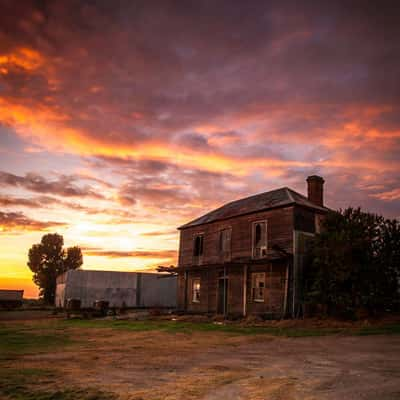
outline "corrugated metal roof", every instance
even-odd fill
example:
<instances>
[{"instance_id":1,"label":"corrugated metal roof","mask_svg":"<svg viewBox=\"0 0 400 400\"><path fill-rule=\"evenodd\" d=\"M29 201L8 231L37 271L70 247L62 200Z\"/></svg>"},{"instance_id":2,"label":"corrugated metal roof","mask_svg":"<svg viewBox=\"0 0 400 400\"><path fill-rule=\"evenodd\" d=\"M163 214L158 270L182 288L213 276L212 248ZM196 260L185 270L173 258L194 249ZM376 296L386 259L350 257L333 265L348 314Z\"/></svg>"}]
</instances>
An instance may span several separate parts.
<instances>
[{"instance_id":1,"label":"corrugated metal roof","mask_svg":"<svg viewBox=\"0 0 400 400\"><path fill-rule=\"evenodd\" d=\"M241 215L248 214L274 208L296 204L324 212L328 211L328 208L319 206L309 200L304 196L287 187L282 188L267 192L262 193L228 203L219 208L208 213L190 222L179 227L178 229L182 229L194 226L200 225Z\"/></svg>"},{"instance_id":2,"label":"corrugated metal roof","mask_svg":"<svg viewBox=\"0 0 400 400\"><path fill-rule=\"evenodd\" d=\"M0 301L4 301L5 300L7 301L22 300L24 291L22 290L1 290L0 288Z\"/></svg>"}]
</instances>

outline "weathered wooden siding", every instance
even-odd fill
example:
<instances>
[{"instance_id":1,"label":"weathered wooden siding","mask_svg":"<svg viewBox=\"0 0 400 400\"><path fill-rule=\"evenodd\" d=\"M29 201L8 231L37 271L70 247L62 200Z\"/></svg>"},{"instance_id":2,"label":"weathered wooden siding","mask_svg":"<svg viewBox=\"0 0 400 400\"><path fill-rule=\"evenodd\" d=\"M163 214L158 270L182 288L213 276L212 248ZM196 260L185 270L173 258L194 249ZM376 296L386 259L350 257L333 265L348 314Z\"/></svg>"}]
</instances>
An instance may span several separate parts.
<instances>
[{"instance_id":1,"label":"weathered wooden siding","mask_svg":"<svg viewBox=\"0 0 400 400\"><path fill-rule=\"evenodd\" d=\"M179 266L189 266L193 264L193 255L194 237L199 234L204 234L204 249L201 264L218 264L223 262L218 248L220 230L231 228L231 260L250 260L252 256L252 223L258 221L267 220L267 234L268 250L270 251L275 244L289 252L293 251L293 230L294 224L293 207L287 207L246 215L240 216L221 221L217 221L207 224L188 228L181 230L180 239Z\"/></svg>"},{"instance_id":2,"label":"weathered wooden siding","mask_svg":"<svg viewBox=\"0 0 400 400\"><path fill-rule=\"evenodd\" d=\"M281 316L284 310L286 268L287 266L285 262L274 262L261 265L251 265L247 267L246 296L246 306L247 314L256 314ZM218 287L219 277L223 272L224 268L206 268L196 271L190 269L187 273L187 305L185 310L184 303L184 272L180 273L178 280L178 284L182 291L178 297L179 308L191 313L209 313L213 314L217 313L218 293ZM233 266L226 268L227 284L227 315L238 316L242 316L244 309L243 305L244 293L244 266ZM264 302L254 302L252 296L252 272L265 272L265 295ZM200 303L194 303L192 300L192 280L200 278Z\"/></svg>"},{"instance_id":3,"label":"weathered wooden siding","mask_svg":"<svg viewBox=\"0 0 400 400\"><path fill-rule=\"evenodd\" d=\"M248 270L247 291L247 314L272 314L279 317L283 312L285 292L286 263L270 263L263 265L254 265ZM265 295L264 302L256 302L252 300L251 285L251 272L265 272L266 279L265 284Z\"/></svg>"},{"instance_id":4,"label":"weathered wooden siding","mask_svg":"<svg viewBox=\"0 0 400 400\"><path fill-rule=\"evenodd\" d=\"M244 267L234 267L229 269L228 274L228 298L227 315L243 315L243 299Z\"/></svg>"}]
</instances>

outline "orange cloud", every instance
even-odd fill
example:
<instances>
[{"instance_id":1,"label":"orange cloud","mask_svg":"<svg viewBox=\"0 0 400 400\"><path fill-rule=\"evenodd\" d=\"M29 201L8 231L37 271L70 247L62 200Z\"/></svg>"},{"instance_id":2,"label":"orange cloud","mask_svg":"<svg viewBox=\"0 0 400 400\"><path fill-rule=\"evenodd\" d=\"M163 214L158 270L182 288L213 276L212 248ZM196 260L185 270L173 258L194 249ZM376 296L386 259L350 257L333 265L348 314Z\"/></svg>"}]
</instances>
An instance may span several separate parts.
<instances>
[{"instance_id":1,"label":"orange cloud","mask_svg":"<svg viewBox=\"0 0 400 400\"><path fill-rule=\"evenodd\" d=\"M400 188L395 188L397 189L393 189L393 190L380 193L371 196L382 200L389 201L400 200Z\"/></svg>"},{"instance_id":2,"label":"orange cloud","mask_svg":"<svg viewBox=\"0 0 400 400\"><path fill-rule=\"evenodd\" d=\"M297 167L306 166L307 163L299 161L290 161L263 157L247 159L236 157L231 157L218 153L202 153L197 149L171 144L160 143L153 141L141 143L140 145L129 145L102 138L96 138L82 130L75 129L68 126L67 116L54 111L50 106L39 105L32 108L4 99L0 98L0 119L15 127L16 131L24 138L35 138L41 146L54 151L65 151L85 155L93 155L116 156L126 158L161 160L188 167L196 167L203 170L222 172L229 171L240 176L248 174L257 164L257 168L268 170L268 174L279 176L283 167Z\"/></svg>"},{"instance_id":3,"label":"orange cloud","mask_svg":"<svg viewBox=\"0 0 400 400\"><path fill-rule=\"evenodd\" d=\"M38 52L32 49L24 47L20 47L13 52L12 53L0 54L0 67L2 68L3 72L8 73L8 68L18 67L23 69L27 71L32 71L37 69L43 65L44 61L44 57Z\"/></svg>"},{"instance_id":4,"label":"orange cloud","mask_svg":"<svg viewBox=\"0 0 400 400\"><path fill-rule=\"evenodd\" d=\"M35 231L45 231L51 228L63 226L68 225L65 223L50 221L39 221L30 218L26 216L20 212L0 212L0 232L9 232L14 233L18 232Z\"/></svg>"},{"instance_id":5,"label":"orange cloud","mask_svg":"<svg viewBox=\"0 0 400 400\"><path fill-rule=\"evenodd\" d=\"M136 258L165 259L176 258L177 254L177 250L141 250L131 251L113 250L109 250L94 248L83 248L84 254L91 256L100 256L112 258L119 258L132 257Z\"/></svg>"}]
</instances>

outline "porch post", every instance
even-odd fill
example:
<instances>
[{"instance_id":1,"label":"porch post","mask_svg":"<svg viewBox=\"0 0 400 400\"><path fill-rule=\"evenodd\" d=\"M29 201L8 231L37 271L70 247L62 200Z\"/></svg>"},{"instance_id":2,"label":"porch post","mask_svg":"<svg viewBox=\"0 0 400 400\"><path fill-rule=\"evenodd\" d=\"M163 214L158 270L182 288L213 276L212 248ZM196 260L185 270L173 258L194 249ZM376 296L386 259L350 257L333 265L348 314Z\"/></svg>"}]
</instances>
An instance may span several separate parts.
<instances>
[{"instance_id":1,"label":"porch post","mask_svg":"<svg viewBox=\"0 0 400 400\"><path fill-rule=\"evenodd\" d=\"M248 269L247 265L244 265L243 270L243 316L246 317L247 311L247 267Z\"/></svg>"},{"instance_id":2,"label":"porch post","mask_svg":"<svg viewBox=\"0 0 400 400\"><path fill-rule=\"evenodd\" d=\"M223 305L224 317L226 316L227 310L227 305L226 288L227 279L226 276L226 266L224 263L224 278L223 276L224 282L224 288Z\"/></svg>"},{"instance_id":3,"label":"porch post","mask_svg":"<svg viewBox=\"0 0 400 400\"><path fill-rule=\"evenodd\" d=\"M188 288L188 272L189 271L185 270L184 275L184 311L187 312L188 292L187 294Z\"/></svg>"}]
</instances>

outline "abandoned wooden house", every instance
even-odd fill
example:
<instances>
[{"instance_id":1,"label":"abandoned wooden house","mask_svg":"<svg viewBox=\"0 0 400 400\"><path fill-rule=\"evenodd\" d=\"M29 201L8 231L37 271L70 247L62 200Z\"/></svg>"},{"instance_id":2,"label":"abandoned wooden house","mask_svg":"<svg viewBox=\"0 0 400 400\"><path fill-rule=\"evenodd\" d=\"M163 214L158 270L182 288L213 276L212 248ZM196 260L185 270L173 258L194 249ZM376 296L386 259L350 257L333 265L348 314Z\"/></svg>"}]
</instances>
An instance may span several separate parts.
<instances>
[{"instance_id":1,"label":"abandoned wooden house","mask_svg":"<svg viewBox=\"0 0 400 400\"><path fill-rule=\"evenodd\" d=\"M180 227L180 242L178 267L178 309L185 312L217 314L233 316L245 316L249 314L256 314L273 317L296 316L300 310L302 294L301 281L303 259L307 239L319 231L322 219L329 209L323 206L323 178L314 175L307 178L308 198L287 187L259 194L229 203L194 220Z\"/></svg>"}]
</instances>

